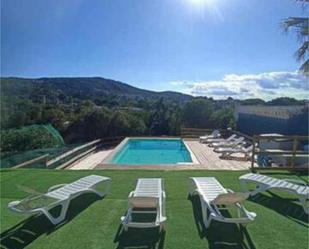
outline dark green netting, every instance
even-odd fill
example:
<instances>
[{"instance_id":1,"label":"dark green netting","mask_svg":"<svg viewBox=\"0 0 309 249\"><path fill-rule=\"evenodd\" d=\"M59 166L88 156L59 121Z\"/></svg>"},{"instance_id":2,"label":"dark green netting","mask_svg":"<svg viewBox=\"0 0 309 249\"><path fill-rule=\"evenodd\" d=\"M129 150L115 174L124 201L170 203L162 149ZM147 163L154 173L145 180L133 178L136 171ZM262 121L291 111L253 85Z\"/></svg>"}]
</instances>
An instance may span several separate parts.
<instances>
[{"instance_id":1,"label":"dark green netting","mask_svg":"<svg viewBox=\"0 0 309 249\"><path fill-rule=\"evenodd\" d=\"M36 124L16 129L7 129L1 131L1 153L0 168L8 168L19 164L38 157L48 154L47 160L53 158L73 148L78 145L66 145L62 137L58 131L50 124L44 125L40 125ZM45 166L43 162L39 162L30 166L33 167L40 168Z\"/></svg>"},{"instance_id":2,"label":"dark green netting","mask_svg":"<svg viewBox=\"0 0 309 249\"><path fill-rule=\"evenodd\" d=\"M11 167L32 159L48 154L47 160L48 159L49 160L58 156L80 145L81 144L70 144L72 145L67 145L62 147L54 148L39 149L26 151L22 152L10 153L2 154L1 157L0 164L0 168L9 168ZM29 165L29 167L34 168L45 168L45 165L43 161Z\"/></svg>"}]
</instances>

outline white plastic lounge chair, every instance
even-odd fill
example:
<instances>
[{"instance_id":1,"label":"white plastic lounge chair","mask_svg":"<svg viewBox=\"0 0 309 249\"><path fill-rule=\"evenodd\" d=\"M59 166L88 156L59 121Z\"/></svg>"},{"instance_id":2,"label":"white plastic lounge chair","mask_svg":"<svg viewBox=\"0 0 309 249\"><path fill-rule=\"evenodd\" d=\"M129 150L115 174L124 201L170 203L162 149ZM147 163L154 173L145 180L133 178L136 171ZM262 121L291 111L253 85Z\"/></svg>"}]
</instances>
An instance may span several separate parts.
<instances>
[{"instance_id":1,"label":"white plastic lounge chair","mask_svg":"<svg viewBox=\"0 0 309 249\"><path fill-rule=\"evenodd\" d=\"M91 176L84 177L72 183L68 184L64 184L56 185L48 189L48 192L44 194L35 196L31 196L20 201L14 201L9 203L8 206L9 209L15 212L23 214L35 214L42 213L55 225L61 222L65 219L69 204L71 199L85 193L91 192L96 194L102 197L108 193L111 180L110 178L96 175L89 175ZM56 206L61 206L61 210L58 217L54 217L49 211ZM100 184L104 185L104 191L98 190Z\"/></svg>"},{"instance_id":2,"label":"white plastic lounge chair","mask_svg":"<svg viewBox=\"0 0 309 249\"><path fill-rule=\"evenodd\" d=\"M212 143L212 147L217 148L234 147L243 143L244 141L244 137L240 137L236 139L231 141L227 141L215 143Z\"/></svg>"},{"instance_id":3,"label":"white plastic lounge chair","mask_svg":"<svg viewBox=\"0 0 309 249\"><path fill-rule=\"evenodd\" d=\"M210 147L214 146L211 144L215 143L224 142L228 142L232 141L236 139L236 134L234 134L229 137L225 139L224 138L220 138L208 139L207 142Z\"/></svg>"},{"instance_id":4,"label":"white plastic lounge chair","mask_svg":"<svg viewBox=\"0 0 309 249\"><path fill-rule=\"evenodd\" d=\"M201 143L208 143L206 142L210 139L214 139L222 137L221 136L220 131L218 130L214 130L210 135L200 136L200 138L199 138Z\"/></svg>"},{"instance_id":5,"label":"white plastic lounge chair","mask_svg":"<svg viewBox=\"0 0 309 249\"><path fill-rule=\"evenodd\" d=\"M245 225L255 219L256 215L255 213L247 211L241 203L248 198L249 194L245 193L234 193L232 190L226 189L213 177L189 177L189 193L191 196L197 194L200 198L202 209L203 219L206 229L210 226L211 221L214 220L221 222L238 224ZM221 210L228 209L229 207L233 207L237 209L238 217L236 218L227 217L222 214Z\"/></svg>"},{"instance_id":6,"label":"white plastic lounge chair","mask_svg":"<svg viewBox=\"0 0 309 249\"><path fill-rule=\"evenodd\" d=\"M238 153L243 155L243 157L246 161L249 158L252 152L253 147L252 145L246 148L242 146L228 147L223 147L215 148L214 151L218 153L222 153L221 158L228 158L234 154Z\"/></svg>"},{"instance_id":7,"label":"white plastic lounge chair","mask_svg":"<svg viewBox=\"0 0 309 249\"><path fill-rule=\"evenodd\" d=\"M120 217L124 228L126 231L130 227L141 228L160 227L160 231L164 228L164 224L166 220L165 213L165 192L163 189L163 180L160 178L143 178L138 180L135 190L130 193L128 199L128 210L126 216ZM147 216L151 216L152 220L142 220Z\"/></svg>"},{"instance_id":8,"label":"white plastic lounge chair","mask_svg":"<svg viewBox=\"0 0 309 249\"><path fill-rule=\"evenodd\" d=\"M248 174L242 175L239 179L241 184L244 191L248 192L247 183L253 183L257 185L257 188L254 190L249 192L250 196L253 196L259 193L272 189L276 189L288 192L297 195L298 198L303 207L306 214L309 214L309 209L307 203L308 198L309 200L309 188L304 182L292 179L278 179L264 175L249 173Z\"/></svg>"}]
</instances>

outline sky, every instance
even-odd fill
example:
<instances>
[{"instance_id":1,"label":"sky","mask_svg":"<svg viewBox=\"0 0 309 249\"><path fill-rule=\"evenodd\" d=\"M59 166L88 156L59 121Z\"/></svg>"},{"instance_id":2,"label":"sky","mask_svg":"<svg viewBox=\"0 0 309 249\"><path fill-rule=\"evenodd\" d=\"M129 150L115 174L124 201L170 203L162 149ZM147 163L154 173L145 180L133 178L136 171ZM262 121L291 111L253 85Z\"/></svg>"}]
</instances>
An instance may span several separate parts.
<instances>
[{"instance_id":1,"label":"sky","mask_svg":"<svg viewBox=\"0 0 309 249\"><path fill-rule=\"evenodd\" d=\"M295 60L294 54L299 44L294 33L284 33L280 24L283 19L292 16L307 16L308 12L292 0L73 0L1 0L1 76L36 77L85 77L98 76L121 81L140 88L158 91L173 90L197 96L207 96L220 99L230 96L234 98L262 98L267 100L284 96L309 99L308 79L297 73L300 63Z\"/></svg>"}]
</instances>

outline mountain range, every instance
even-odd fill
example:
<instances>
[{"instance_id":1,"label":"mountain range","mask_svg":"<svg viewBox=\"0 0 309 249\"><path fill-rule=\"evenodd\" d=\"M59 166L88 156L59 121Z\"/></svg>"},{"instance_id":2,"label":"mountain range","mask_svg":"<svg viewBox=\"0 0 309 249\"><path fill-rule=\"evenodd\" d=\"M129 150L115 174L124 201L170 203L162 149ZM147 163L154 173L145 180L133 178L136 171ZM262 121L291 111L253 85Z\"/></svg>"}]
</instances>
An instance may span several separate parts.
<instances>
[{"instance_id":1,"label":"mountain range","mask_svg":"<svg viewBox=\"0 0 309 249\"><path fill-rule=\"evenodd\" d=\"M104 105L113 106L122 105L126 106L127 102L148 99L154 100L162 98L175 102L184 103L193 99L194 97L190 95L172 91L165 91L159 92L141 89L119 81L98 77L79 77L29 78L7 77L0 78L1 94L1 103L8 102L14 103L19 99L25 99L39 103L45 102L50 104L61 103L65 104L72 103L76 103L87 100L90 100L99 106ZM250 105L303 105L308 104L308 100L298 100L286 97L279 98L266 102L261 99L253 99L239 100L230 98L219 100L215 100L211 98L203 97L212 101L217 108L228 106L234 106L235 104Z\"/></svg>"},{"instance_id":2,"label":"mountain range","mask_svg":"<svg viewBox=\"0 0 309 249\"><path fill-rule=\"evenodd\" d=\"M167 91L159 92L141 89L122 82L100 77L77 77L37 78L35 79L25 78L7 77L5 78L1 78L1 86L2 94L9 96L21 96L26 98L33 96L34 93L40 95L56 96L54 95L65 97L70 96L74 98L85 99L93 99L103 97L110 97L141 98L148 98L155 99L164 98L176 101L184 102L192 99L194 96L171 91Z\"/></svg>"}]
</instances>

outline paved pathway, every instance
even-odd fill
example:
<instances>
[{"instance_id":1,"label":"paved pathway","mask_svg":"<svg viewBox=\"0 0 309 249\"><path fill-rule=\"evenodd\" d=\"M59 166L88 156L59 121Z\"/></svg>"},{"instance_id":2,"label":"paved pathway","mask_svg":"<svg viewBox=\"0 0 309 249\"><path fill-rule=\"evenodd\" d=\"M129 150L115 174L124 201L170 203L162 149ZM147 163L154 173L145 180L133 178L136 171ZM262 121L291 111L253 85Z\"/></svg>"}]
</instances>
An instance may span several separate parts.
<instances>
[{"instance_id":1,"label":"paved pathway","mask_svg":"<svg viewBox=\"0 0 309 249\"><path fill-rule=\"evenodd\" d=\"M71 166L69 169L74 170L88 169L92 169L94 168L103 161L106 157L112 150L112 149L108 150L105 150L99 151L93 154L92 154Z\"/></svg>"}]
</instances>

